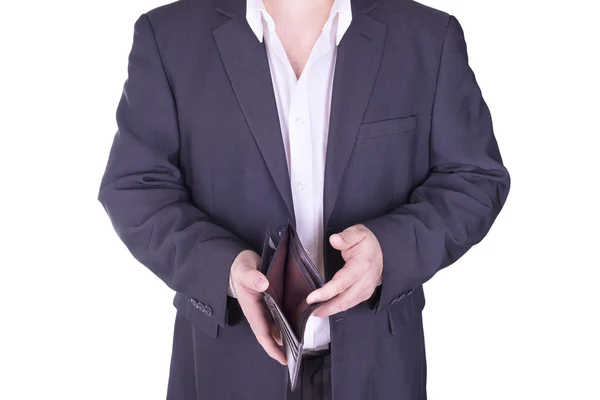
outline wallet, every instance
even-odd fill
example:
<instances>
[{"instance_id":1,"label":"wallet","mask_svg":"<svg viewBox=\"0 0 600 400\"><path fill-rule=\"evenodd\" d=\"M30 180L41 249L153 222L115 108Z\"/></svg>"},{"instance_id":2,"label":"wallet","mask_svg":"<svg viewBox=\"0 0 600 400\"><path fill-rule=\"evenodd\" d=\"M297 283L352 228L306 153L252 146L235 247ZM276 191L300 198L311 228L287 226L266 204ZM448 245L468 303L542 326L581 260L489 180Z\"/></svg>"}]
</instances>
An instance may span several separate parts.
<instances>
[{"instance_id":1,"label":"wallet","mask_svg":"<svg viewBox=\"0 0 600 400\"><path fill-rule=\"evenodd\" d=\"M296 388L302 359L304 340L304 332L307 321L312 312L323 303L318 302L309 305L306 301L307 296L316 289L322 287L326 282L312 261L299 239L293 221L289 220L286 227L278 232L278 237L274 237L271 230L267 228L264 241L260 264L260 271L265 275L269 282L268 288L261 294L275 323L279 329L286 358L292 392Z\"/></svg>"}]
</instances>

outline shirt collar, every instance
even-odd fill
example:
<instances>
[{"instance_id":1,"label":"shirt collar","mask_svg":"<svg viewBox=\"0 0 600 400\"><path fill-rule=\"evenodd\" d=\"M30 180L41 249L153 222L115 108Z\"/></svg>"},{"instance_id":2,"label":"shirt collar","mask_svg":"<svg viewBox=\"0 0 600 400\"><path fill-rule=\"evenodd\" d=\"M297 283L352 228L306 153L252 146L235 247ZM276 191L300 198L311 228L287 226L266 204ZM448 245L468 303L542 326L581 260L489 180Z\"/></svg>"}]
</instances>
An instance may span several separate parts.
<instances>
[{"instance_id":1,"label":"shirt collar","mask_svg":"<svg viewBox=\"0 0 600 400\"><path fill-rule=\"evenodd\" d=\"M274 29L274 22L266 9L262 0L246 0L246 18L249 25L260 42L263 42L263 18L271 29ZM330 14L322 30L330 28L333 18L338 14L337 29L335 33L336 45L338 45L349 26L352 19L351 0L334 0Z\"/></svg>"}]
</instances>

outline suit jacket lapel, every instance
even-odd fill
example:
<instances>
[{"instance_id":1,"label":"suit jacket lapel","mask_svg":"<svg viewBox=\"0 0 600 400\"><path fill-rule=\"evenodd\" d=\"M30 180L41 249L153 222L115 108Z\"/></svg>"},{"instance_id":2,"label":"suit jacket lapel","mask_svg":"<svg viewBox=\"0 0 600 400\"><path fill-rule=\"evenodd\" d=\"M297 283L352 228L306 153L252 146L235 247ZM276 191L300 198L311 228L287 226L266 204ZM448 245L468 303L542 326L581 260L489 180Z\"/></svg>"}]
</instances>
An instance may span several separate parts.
<instances>
[{"instance_id":1,"label":"suit jacket lapel","mask_svg":"<svg viewBox=\"0 0 600 400\"><path fill-rule=\"evenodd\" d=\"M373 0L352 0L352 22L338 46L333 85L324 181L324 206L323 215L325 228L334 207L343 174L349 159L378 71L387 26L365 14L377 5ZM288 209L291 219L295 221L295 217L289 175L272 81L264 42L259 42L247 23L245 16L245 0L220 0L218 10L231 18L212 31L224 65L243 113L274 181Z\"/></svg>"},{"instance_id":2,"label":"suit jacket lapel","mask_svg":"<svg viewBox=\"0 0 600 400\"><path fill-rule=\"evenodd\" d=\"M387 26L365 14L375 6L367 0L359 2L366 3L366 8L358 6L359 1L353 4L360 10L353 9L353 15L351 24L339 44L337 54L332 92L329 132L328 137L324 183L324 227L328 227L328 222L335 204L343 174L351 154L364 113L374 85L380 62Z\"/></svg>"},{"instance_id":3,"label":"suit jacket lapel","mask_svg":"<svg viewBox=\"0 0 600 400\"><path fill-rule=\"evenodd\" d=\"M287 207L291 219L295 221L295 217L288 169L277 108L264 41L260 43L247 23L245 16L245 2L238 0L234 4L231 0L228 5L235 5L238 9L219 9L233 18L216 28L213 32L224 65L245 118L259 148L272 177Z\"/></svg>"}]
</instances>

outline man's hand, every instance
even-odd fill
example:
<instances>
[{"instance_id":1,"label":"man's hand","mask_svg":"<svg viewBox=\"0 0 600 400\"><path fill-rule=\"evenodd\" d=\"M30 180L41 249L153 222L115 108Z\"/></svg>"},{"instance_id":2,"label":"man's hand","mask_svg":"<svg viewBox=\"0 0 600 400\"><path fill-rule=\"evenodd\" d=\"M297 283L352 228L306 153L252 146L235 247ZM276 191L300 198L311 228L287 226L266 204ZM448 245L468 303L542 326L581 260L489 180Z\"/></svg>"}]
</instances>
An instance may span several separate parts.
<instances>
[{"instance_id":1,"label":"man's hand","mask_svg":"<svg viewBox=\"0 0 600 400\"><path fill-rule=\"evenodd\" d=\"M350 227L339 233L331 235L329 239L333 248L341 251L342 256L346 263L334 276L334 277L321 288L312 292L307 298L308 304L327 301L312 314L316 316L325 317L346 310L370 298L380 281L383 270L383 256L379 242L373 232L363 225L359 224Z\"/></svg>"},{"instance_id":2,"label":"man's hand","mask_svg":"<svg viewBox=\"0 0 600 400\"><path fill-rule=\"evenodd\" d=\"M250 250L243 250L237 256L231 266L230 276L232 285L243 312L248 322L260 345L262 346L269 356L283 364L287 364L286 357L283 351L277 346L282 344L278 328L272 320L268 310L263 301L260 293L266 290L269 284L268 280L258 269L260 258L258 254Z\"/></svg>"}]
</instances>

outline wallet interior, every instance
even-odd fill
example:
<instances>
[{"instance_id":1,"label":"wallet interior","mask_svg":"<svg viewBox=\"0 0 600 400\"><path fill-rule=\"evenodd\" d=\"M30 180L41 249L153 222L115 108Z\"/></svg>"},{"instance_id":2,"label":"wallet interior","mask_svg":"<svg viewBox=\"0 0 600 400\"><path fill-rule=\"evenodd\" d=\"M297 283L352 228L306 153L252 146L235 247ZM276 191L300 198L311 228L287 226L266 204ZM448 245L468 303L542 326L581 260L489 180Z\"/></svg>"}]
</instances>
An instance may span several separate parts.
<instances>
[{"instance_id":1,"label":"wallet interior","mask_svg":"<svg viewBox=\"0 0 600 400\"><path fill-rule=\"evenodd\" d=\"M278 306L282 311L298 341L302 342L306 320L319 304L306 304L306 298L310 293L324 284L323 280L302 246L292 227L290 225L281 238L271 258L265 275L270 282L266 292L271 295Z\"/></svg>"}]
</instances>

